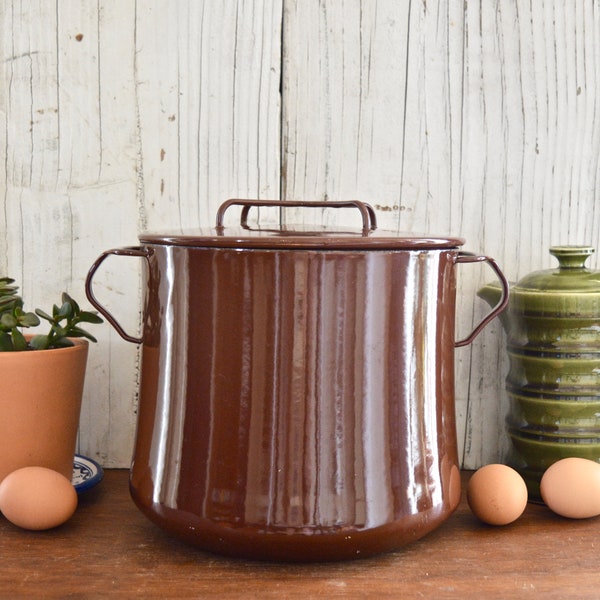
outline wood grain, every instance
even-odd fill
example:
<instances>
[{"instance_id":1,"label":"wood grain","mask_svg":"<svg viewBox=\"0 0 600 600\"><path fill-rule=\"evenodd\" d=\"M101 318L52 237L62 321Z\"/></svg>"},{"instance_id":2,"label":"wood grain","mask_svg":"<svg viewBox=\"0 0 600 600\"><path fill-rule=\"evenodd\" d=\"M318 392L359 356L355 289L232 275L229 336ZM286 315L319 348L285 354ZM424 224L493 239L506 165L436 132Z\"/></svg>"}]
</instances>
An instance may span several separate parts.
<instances>
[{"instance_id":1,"label":"wood grain","mask_svg":"<svg viewBox=\"0 0 600 600\"><path fill-rule=\"evenodd\" d=\"M362 199L375 205L380 227L402 232L463 236L468 250L496 257L511 280L554 263L547 251L550 244L597 244L600 237L600 201L597 190L600 150L600 121L598 117L600 13L592 0L533 2L505 0L486 2L395 0L270 0L180 1L16 2L0 2L0 234L0 272L17 278L29 305L48 307L66 290L82 299L84 277L93 260L106 248L136 244L141 230L211 226L217 206L228 197L303 199ZM138 386L138 351L106 326L96 329L100 343L92 349L81 425L80 450L109 466L127 466L131 454ZM504 377L507 367L500 325L494 322L470 347L456 351L456 412L463 465L470 467L501 459L506 450ZM109 260L97 278L97 295L131 332L139 330L142 297L137 260ZM457 329L464 336L489 308L475 296L479 285L494 278L484 267L461 267ZM358 221L352 211L289 211L283 214L288 223L307 221L351 225ZM275 223L279 217L262 212L261 220Z\"/></svg>"},{"instance_id":2,"label":"wood grain","mask_svg":"<svg viewBox=\"0 0 600 600\"><path fill-rule=\"evenodd\" d=\"M400 550L368 559L349 562L314 564L282 564L229 559L207 554L169 537L142 516L129 497L126 471L107 471L104 482L80 499L80 504L74 517L60 528L43 532L24 532L0 517L0 554L3 560L0 575L0 597L12 599L38 597L130 598L143 595L148 598L387 598L509 598L516 597L580 599L597 597L597 563L595 549L598 532L598 519L572 521L556 517L542 505L529 505L521 518L510 526L496 528L480 524L470 512L463 498L458 510L437 530L420 540ZM463 472L463 484L470 475Z\"/></svg>"}]
</instances>

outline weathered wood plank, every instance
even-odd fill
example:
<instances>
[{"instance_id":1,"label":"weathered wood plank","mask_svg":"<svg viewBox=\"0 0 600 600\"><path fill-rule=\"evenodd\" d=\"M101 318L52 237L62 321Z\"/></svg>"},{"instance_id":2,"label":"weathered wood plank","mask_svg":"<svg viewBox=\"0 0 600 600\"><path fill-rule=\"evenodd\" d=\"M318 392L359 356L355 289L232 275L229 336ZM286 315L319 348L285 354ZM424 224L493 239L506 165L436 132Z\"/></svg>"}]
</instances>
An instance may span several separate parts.
<instances>
[{"instance_id":1,"label":"weathered wood plank","mask_svg":"<svg viewBox=\"0 0 600 600\"><path fill-rule=\"evenodd\" d=\"M141 176L143 180L141 206L144 227L155 229L196 227L212 225L217 207L228 197L279 198L279 146L280 10L277 2L266 0L262 2L162 2L157 10L138 9L136 32L136 83L140 140Z\"/></svg>"},{"instance_id":2,"label":"weathered wood plank","mask_svg":"<svg viewBox=\"0 0 600 600\"><path fill-rule=\"evenodd\" d=\"M360 198L376 204L383 227L409 232L450 233L467 239L467 249L496 257L512 280L533 269L551 266L548 246L559 243L596 243L599 236L597 183L599 123L596 116L598 15L592 2L557 3L325 2L288 1L284 8L283 187L285 198ZM456 389L459 437L465 466L472 467L500 458L508 446L503 421L508 406L502 389L506 363L500 326L496 322L470 348L457 350ZM489 309L475 295L479 285L493 276L484 269L461 267L457 330L464 335Z\"/></svg>"},{"instance_id":3,"label":"weathered wood plank","mask_svg":"<svg viewBox=\"0 0 600 600\"><path fill-rule=\"evenodd\" d=\"M0 17L3 29L1 98L3 166L1 173L3 250L0 267L21 282L23 294L32 307L56 302L64 288L83 300L83 280L94 259L106 248L135 244L140 230L208 226L219 203L229 196L279 196L279 80L280 12L276 3L124 2L107 0L97 3L2 3ZM98 333L99 343L91 351L81 423L80 450L110 466L126 466L130 459L135 420L138 378L138 351L105 325ZM110 259L95 278L96 294L127 329L135 333L140 321L139 263Z\"/></svg>"},{"instance_id":4,"label":"weathered wood plank","mask_svg":"<svg viewBox=\"0 0 600 600\"><path fill-rule=\"evenodd\" d=\"M54 303L64 288L80 298L87 269L102 249L135 244L140 230L211 226L217 206L228 197L303 199L362 199L376 206L380 227L400 232L460 235L467 240L466 249L496 257L510 280L553 264L547 247L559 243L597 244L600 237L600 201L597 190L600 150L599 98L600 14L593 0L534 2L499 0L491 2L392 0L228 0L224 2L103 0L96 3L31 1L0 3L0 230L1 234L0 270L18 279L31 306ZM135 423L138 351L104 325L92 350L81 429L81 450L111 466L127 466ZM494 322L470 347L456 350L456 390L459 437L464 465L469 468L500 458L507 446L503 384L506 362L500 325ZM141 304L138 262L111 258L96 279L97 294L131 332L139 328ZM460 266L457 330L463 337L489 308L475 296L479 285L493 276L486 268ZM284 211L286 222L319 221L329 224L357 225L354 211L289 211Z\"/></svg>"}]
</instances>

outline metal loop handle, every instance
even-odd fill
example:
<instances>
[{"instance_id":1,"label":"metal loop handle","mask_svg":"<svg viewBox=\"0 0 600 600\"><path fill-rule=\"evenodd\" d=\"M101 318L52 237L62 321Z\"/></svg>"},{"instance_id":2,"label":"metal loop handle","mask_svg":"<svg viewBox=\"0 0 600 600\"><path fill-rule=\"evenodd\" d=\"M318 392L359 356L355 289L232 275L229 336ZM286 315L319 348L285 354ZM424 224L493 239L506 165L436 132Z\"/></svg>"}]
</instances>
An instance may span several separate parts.
<instances>
[{"instance_id":1,"label":"metal loop handle","mask_svg":"<svg viewBox=\"0 0 600 600\"><path fill-rule=\"evenodd\" d=\"M501 284L502 290L502 294L500 300L496 305L473 330L470 335L463 339L455 342L455 347L461 347L470 344L474 339L488 323L505 309L509 300L509 285L507 280L500 268L494 259L489 257L476 255L465 252L460 252L457 257L456 263L468 263L485 262L489 264L497 276Z\"/></svg>"},{"instance_id":2,"label":"metal loop handle","mask_svg":"<svg viewBox=\"0 0 600 600\"><path fill-rule=\"evenodd\" d=\"M315 208L356 208L360 211L362 218L362 232L363 236L368 236L370 232L375 230L377 226L376 215L374 209L368 204L358 200L340 201L306 201L288 200L284 201L276 200L259 200L229 199L222 204L217 211L216 222L216 230L221 233L224 228L223 222L226 210L231 206L235 205L243 207L241 214L240 223L243 228L249 228L247 224L248 213L252 207L275 207L286 208L290 207Z\"/></svg>"},{"instance_id":3,"label":"metal loop handle","mask_svg":"<svg viewBox=\"0 0 600 600\"><path fill-rule=\"evenodd\" d=\"M123 328L114 317L96 298L93 292L92 282L94 275L100 266L108 256L113 255L120 256L139 257L148 259L153 251L139 247L126 247L104 251L94 263L90 269L86 278L85 289L87 297L90 302L107 320L115 329L120 336L125 340L133 343L140 344L144 341L141 337L137 337L127 334Z\"/></svg>"}]
</instances>

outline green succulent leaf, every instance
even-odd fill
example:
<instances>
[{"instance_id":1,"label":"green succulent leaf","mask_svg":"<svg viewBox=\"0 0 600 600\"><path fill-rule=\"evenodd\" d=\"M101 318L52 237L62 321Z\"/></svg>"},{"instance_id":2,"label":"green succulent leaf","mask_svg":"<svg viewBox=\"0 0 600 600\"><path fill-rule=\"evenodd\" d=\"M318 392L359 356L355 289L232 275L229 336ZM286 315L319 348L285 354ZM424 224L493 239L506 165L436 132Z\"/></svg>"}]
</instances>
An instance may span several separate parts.
<instances>
[{"instance_id":1,"label":"green succulent leaf","mask_svg":"<svg viewBox=\"0 0 600 600\"><path fill-rule=\"evenodd\" d=\"M64 302L58 311L56 315L58 317L62 319L65 318L70 318L74 313L73 307L71 303L69 302Z\"/></svg>"},{"instance_id":2,"label":"green succulent leaf","mask_svg":"<svg viewBox=\"0 0 600 600\"><path fill-rule=\"evenodd\" d=\"M40 320L34 313L28 312L30 313L24 313L18 318L19 326L24 327L34 327L40 324Z\"/></svg>"},{"instance_id":3,"label":"green succulent leaf","mask_svg":"<svg viewBox=\"0 0 600 600\"><path fill-rule=\"evenodd\" d=\"M49 335L40 334L33 337L30 341L30 345L32 349L36 350L40 350L49 348L49 342L50 344Z\"/></svg>"},{"instance_id":4,"label":"green succulent leaf","mask_svg":"<svg viewBox=\"0 0 600 600\"><path fill-rule=\"evenodd\" d=\"M65 337L70 334L69 333L70 329L68 328L62 327L56 324L53 324L51 328L51 332L57 339L60 338Z\"/></svg>"},{"instance_id":5,"label":"green succulent leaf","mask_svg":"<svg viewBox=\"0 0 600 600\"><path fill-rule=\"evenodd\" d=\"M79 323L99 324L104 322L96 313L88 311L82 311L76 301L66 292L62 293L60 306L54 303L51 314L39 309L35 309L35 313L23 311L23 299L18 294L18 286L13 285L14 280L8 277L1 277L0 282L0 351L18 351L30 349L37 350L51 348L59 348L72 346L73 342L68 338L75 337L85 338L96 343L96 338L80 327ZM18 328L36 327L41 323L40 318L49 323L50 328L47 334L37 334L28 341Z\"/></svg>"},{"instance_id":6,"label":"green succulent leaf","mask_svg":"<svg viewBox=\"0 0 600 600\"><path fill-rule=\"evenodd\" d=\"M79 315L79 321L92 324L99 324L103 323L103 319L95 313L91 312L82 311Z\"/></svg>"},{"instance_id":7,"label":"green succulent leaf","mask_svg":"<svg viewBox=\"0 0 600 600\"><path fill-rule=\"evenodd\" d=\"M4 310L10 307L18 305L18 299L13 297L8 296L6 297L0 297L0 310Z\"/></svg>"},{"instance_id":8,"label":"green succulent leaf","mask_svg":"<svg viewBox=\"0 0 600 600\"><path fill-rule=\"evenodd\" d=\"M0 323L3 329L7 330L11 330L18 325L17 318L11 313L4 313L0 318Z\"/></svg>"},{"instance_id":9,"label":"green succulent leaf","mask_svg":"<svg viewBox=\"0 0 600 600\"><path fill-rule=\"evenodd\" d=\"M86 338L93 342L97 342L96 338L90 334L90 333L78 327L75 327L70 329L69 333L69 337L77 337L82 338L80 337Z\"/></svg>"},{"instance_id":10,"label":"green succulent leaf","mask_svg":"<svg viewBox=\"0 0 600 600\"><path fill-rule=\"evenodd\" d=\"M61 348L70 347L74 345L74 344L70 339L65 337L66 338L61 338L52 343L52 347L55 348Z\"/></svg>"},{"instance_id":11,"label":"green succulent leaf","mask_svg":"<svg viewBox=\"0 0 600 600\"><path fill-rule=\"evenodd\" d=\"M79 306L75 300L65 292L63 292L62 297L62 299L63 303L67 303L71 305L74 314L77 314L81 312L81 310Z\"/></svg>"},{"instance_id":12,"label":"green succulent leaf","mask_svg":"<svg viewBox=\"0 0 600 600\"><path fill-rule=\"evenodd\" d=\"M28 346L27 341L23 334L17 329L12 330L12 336L13 346L16 351L22 351L27 350Z\"/></svg>"},{"instance_id":13,"label":"green succulent leaf","mask_svg":"<svg viewBox=\"0 0 600 600\"><path fill-rule=\"evenodd\" d=\"M43 319L52 323L54 320L54 318L46 313L46 312L40 309L36 309L35 312L39 317L43 318Z\"/></svg>"},{"instance_id":14,"label":"green succulent leaf","mask_svg":"<svg viewBox=\"0 0 600 600\"><path fill-rule=\"evenodd\" d=\"M5 351L3 352L13 351L14 349L11 337L9 333L4 332L0 332L0 352Z\"/></svg>"},{"instance_id":15,"label":"green succulent leaf","mask_svg":"<svg viewBox=\"0 0 600 600\"><path fill-rule=\"evenodd\" d=\"M0 279L0 296L9 295L14 295L18 290L18 286L13 286L14 279L4 277Z\"/></svg>"}]
</instances>

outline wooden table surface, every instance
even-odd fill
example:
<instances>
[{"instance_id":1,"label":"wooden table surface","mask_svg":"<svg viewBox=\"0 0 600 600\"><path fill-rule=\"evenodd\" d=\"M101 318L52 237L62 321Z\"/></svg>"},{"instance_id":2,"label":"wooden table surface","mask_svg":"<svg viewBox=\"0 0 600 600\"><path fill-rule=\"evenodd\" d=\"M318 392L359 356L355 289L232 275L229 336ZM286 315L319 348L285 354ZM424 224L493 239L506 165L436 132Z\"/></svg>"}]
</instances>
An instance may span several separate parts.
<instances>
[{"instance_id":1,"label":"wooden table surface","mask_svg":"<svg viewBox=\"0 0 600 600\"><path fill-rule=\"evenodd\" d=\"M482 525L471 515L463 497L460 507L438 530L401 550L373 558L341 563L309 564L277 564L228 559L208 554L170 538L145 518L129 498L127 470L108 470L101 484L81 496L78 510L72 519L61 527L46 532L30 532L18 529L0 516L0 598L99 598L103 597L186 598L402 598L600 598L600 518L574 522L554 516L546 507L529 504L522 518L508 527L496 528ZM463 472L463 483L470 474Z\"/></svg>"}]
</instances>

